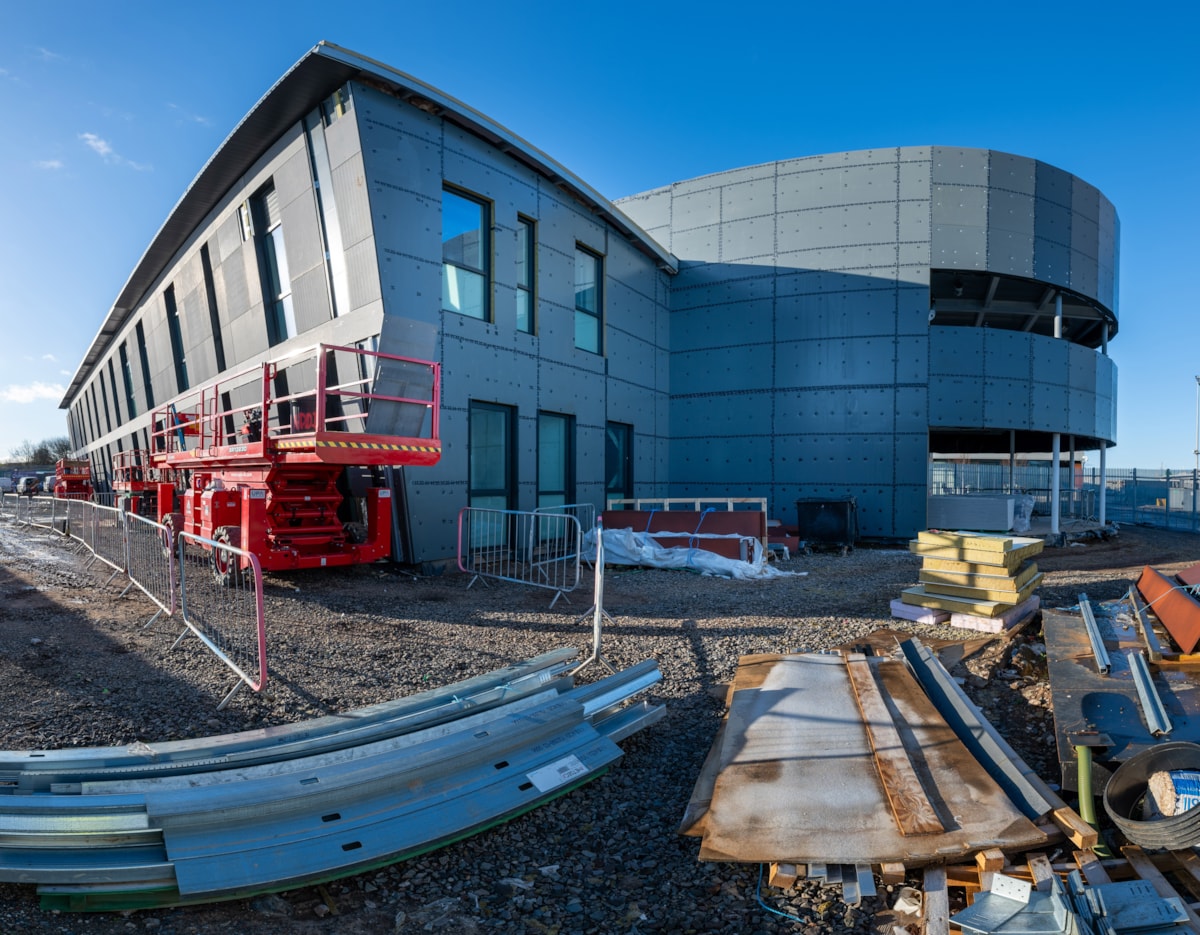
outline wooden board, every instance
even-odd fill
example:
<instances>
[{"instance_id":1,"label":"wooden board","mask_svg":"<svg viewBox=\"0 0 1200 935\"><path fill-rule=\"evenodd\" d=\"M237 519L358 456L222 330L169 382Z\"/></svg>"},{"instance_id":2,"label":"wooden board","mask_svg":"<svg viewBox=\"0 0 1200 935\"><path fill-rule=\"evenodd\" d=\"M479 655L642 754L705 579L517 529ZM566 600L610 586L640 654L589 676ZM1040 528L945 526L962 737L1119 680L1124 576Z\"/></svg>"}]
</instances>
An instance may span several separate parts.
<instances>
[{"instance_id":1,"label":"wooden board","mask_svg":"<svg viewBox=\"0 0 1200 935\"><path fill-rule=\"evenodd\" d=\"M714 784L700 852L701 860L755 863L837 864L896 863L917 867L970 855L983 848L1045 847L1046 837L1012 803L949 728L901 659L867 659L919 780L947 830L940 834L902 835L894 822L880 821L880 813L889 807L843 658L830 654L794 654L778 657L763 679L734 693L723 743L725 764ZM756 668L761 672L764 657L758 656Z\"/></svg>"},{"instance_id":2,"label":"wooden board","mask_svg":"<svg viewBox=\"0 0 1200 935\"><path fill-rule=\"evenodd\" d=\"M901 832L906 835L941 833L944 828L926 794L908 756L891 716L881 695L865 656L854 654L847 658L847 670L875 758L875 763L894 818Z\"/></svg>"},{"instance_id":3,"label":"wooden board","mask_svg":"<svg viewBox=\"0 0 1200 935\"><path fill-rule=\"evenodd\" d=\"M1022 589L1039 573L1036 562L1027 561L1011 575L995 573L996 569L992 568L992 573L962 572L928 568L928 563L919 571L918 580L923 583L950 585L964 588L1016 592Z\"/></svg>"}]
</instances>

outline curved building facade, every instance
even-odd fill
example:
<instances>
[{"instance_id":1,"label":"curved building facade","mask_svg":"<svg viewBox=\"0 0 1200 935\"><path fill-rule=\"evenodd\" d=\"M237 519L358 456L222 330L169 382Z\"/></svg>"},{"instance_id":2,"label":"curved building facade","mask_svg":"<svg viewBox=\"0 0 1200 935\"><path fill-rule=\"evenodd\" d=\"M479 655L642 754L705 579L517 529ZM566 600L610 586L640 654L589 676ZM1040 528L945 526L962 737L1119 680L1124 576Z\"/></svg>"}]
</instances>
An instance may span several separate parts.
<instances>
[{"instance_id":1,"label":"curved building facade","mask_svg":"<svg viewBox=\"0 0 1200 935\"><path fill-rule=\"evenodd\" d=\"M906 537L923 527L930 451L1046 450L1048 433L1070 433L1081 450L1115 441L1115 369L1104 351L1116 328L1117 222L1112 207L1093 187L1039 162L987 151L907 147L802 159L721 173L610 203L564 167L476 111L413 78L335 46L321 44L307 54L264 96L210 159L157 233L100 327L64 398L71 438L102 484L116 454L149 447L150 411L233 372L320 342L437 360L443 365L442 460L437 466L398 469L387 476L398 508L398 557L409 561L440 560L454 554L457 512L466 505L522 509L619 497L766 496L774 515L786 516L797 497L853 494L864 536ZM367 431L387 433L383 413L369 413Z\"/></svg>"}]
</instances>

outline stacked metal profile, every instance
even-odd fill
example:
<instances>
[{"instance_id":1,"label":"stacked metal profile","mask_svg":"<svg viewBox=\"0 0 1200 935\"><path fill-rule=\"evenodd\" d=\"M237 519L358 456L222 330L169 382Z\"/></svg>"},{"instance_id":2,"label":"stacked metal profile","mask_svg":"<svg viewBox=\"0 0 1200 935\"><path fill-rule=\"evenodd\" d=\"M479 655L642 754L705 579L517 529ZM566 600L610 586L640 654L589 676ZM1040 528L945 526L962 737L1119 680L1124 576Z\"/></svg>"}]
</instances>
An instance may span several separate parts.
<instances>
[{"instance_id":1,"label":"stacked metal profile","mask_svg":"<svg viewBox=\"0 0 1200 935\"><path fill-rule=\"evenodd\" d=\"M567 667L576 650L562 649L485 675L402 699L299 724L202 739L130 747L0 753L0 881L37 884L43 908L78 910L154 907L206 902L314 883L414 856L517 816L602 774L622 753L616 743L664 716L662 705L627 702L662 678L653 659L592 683L576 686Z\"/></svg>"}]
</instances>

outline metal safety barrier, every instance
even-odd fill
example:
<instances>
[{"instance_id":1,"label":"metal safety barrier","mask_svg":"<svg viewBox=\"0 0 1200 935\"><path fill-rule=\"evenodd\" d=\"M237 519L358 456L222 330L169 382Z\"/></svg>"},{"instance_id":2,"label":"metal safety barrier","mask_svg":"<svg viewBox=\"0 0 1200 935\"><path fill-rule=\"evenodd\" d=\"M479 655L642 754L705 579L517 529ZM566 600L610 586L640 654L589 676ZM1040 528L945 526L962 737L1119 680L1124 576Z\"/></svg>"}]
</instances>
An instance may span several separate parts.
<instances>
[{"instance_id":1,"label":"metal safety barrier","mask_svg":"<svg viewBox=\"0 0 1200 935\"><path fill-rule=\"evenodd\" d=\"M579 520L574 516L562 513L514 511L467 507L459 512L457 558L459 570L472 575L468 588L478 580L491 578L555 591L550 607L579 585L582 545L582 534Z\"/></svg>"},{"instance_id":2,"label":"metal safety barrier","mask_svg":"<svg viewBox=\"0 0 1200 935\"><path fill-rule=\"evenodd\" d=\"M93 560L99 560L113 569L113 573L105 583L109 583L119 574L126 572L127 567L125 514L120 510L95 504L90 504L92 516L91 521L91 540L89 544L93 554Z\"/></svg>"},{"instance_id":3,"label":"metal safety barrier","mask_svg":"<svg viewBox=\"0 0 1200 935\"><path fill-rule=\"evenodd\" d=\"M174 535L175 557L179 571L179 608L186 628L172 648L178 645L189 632L194 633L240 680L217 707L222 710L244 683L256 691L261 690L267 679L266 641L260 564L255 554L229 545L181 531Z\"/></svg>"},{"instance_id":4,"label":"metal safety barrier","mask_svg":"<svg viewBox=\"0 0 1200 935\"><path fill-rule=\"evenodd\" d=\"M175 550L171 530L151 520L133 513L122 512L126 533L126 570L130 583L121 594L122 596L135 586L160 608L147 623L147 628L164 613L171 615L175 612L176 596Z\"/></svg>"}]
</instances>

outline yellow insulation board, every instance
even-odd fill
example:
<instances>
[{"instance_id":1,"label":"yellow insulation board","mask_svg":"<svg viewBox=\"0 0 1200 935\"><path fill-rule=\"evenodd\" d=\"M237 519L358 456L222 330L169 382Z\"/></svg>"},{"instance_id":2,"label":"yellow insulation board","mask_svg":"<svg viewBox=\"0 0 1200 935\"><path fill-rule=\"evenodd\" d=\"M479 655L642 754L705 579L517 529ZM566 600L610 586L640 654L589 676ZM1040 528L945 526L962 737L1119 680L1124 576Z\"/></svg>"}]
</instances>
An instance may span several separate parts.
<instances>
[{"instance_id":1,"label":"yellow insulation board","mask_svg":"<svg viewBox=\"0 0 1200 935\"><path fill-rule=\"evenodd\" d=\"M973 566L991 568L988 573L965 573L928 568L928 561L918 575L918 580L923 583L930 584L950 585L963 588L971 588L992 591L1017 592L1030 582L1038 573L1036 562L1028 561L1012 575L997 574L998 569L993 566Z\"/></svg>"},{"instance_id":2,"label":"yellow insulation board","mask_svg":"<svg viewBox=\"0 0 1200 935\"><path fill-rule=\"evenodd\" d=\"M906 589L901 592L901 599L904 603L934 609L983 617L997 617L1012 609L1020 601L1006 601L974 600L926 592L923 584L915 587Z\"/></svg>"}]
</instances>

